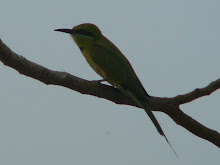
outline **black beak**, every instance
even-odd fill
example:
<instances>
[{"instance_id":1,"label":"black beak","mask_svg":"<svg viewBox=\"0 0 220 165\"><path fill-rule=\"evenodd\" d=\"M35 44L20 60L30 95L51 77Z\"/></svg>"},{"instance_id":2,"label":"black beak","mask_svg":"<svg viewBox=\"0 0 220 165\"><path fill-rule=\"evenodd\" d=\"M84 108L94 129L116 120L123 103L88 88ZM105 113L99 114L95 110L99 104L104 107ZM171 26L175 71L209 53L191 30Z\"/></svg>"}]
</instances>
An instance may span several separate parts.
<instances>
[{"instance_id":1,"label":"black beak","mask_svg":"<svg viewBox=\"0 0 220 165\"><path fill-rule=\"evenodd\" d=\"M76 32L74 30L70 29L56 29L53 31L65 32L65 33L74 34Z\"/></svg>"}]
</instances>

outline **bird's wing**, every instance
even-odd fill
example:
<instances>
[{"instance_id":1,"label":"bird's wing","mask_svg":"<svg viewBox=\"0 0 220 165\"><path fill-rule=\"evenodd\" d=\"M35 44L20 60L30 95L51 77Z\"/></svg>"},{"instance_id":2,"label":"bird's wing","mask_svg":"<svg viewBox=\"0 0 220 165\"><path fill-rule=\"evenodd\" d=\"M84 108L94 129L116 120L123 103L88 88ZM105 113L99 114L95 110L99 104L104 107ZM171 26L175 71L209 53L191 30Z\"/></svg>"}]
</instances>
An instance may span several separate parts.
<instances>
[{"instance_id":1,"label":"bird's wing","mask_svg":"<svg viewBox=\"0 0 220 165\"><path fill-rule=\"evenodd\" d=\"M175 154L177 155L175 151L168 140L161 127L151 110L147 103L146 103L148 95L138 78L129 62L126 58L120 51L119 49L112 44L111 43L110 49L107 48L99 44L94 44L91 48L90 54L91 58L96 65L97 65L106 73L108 81L117 87L118 87L125 93L129 96L139 105L144 109L149 116L152 121L160 134L165 137L166 140L169 144Z\"/></svg>"},{"instance_id":2,"label":"bird's wing","mask_svg":"<svg viewBox=\"0 0 220 165\"><path fill-rule=\"evenodd\" d=\"M149 96L143 87L137 76L134 71L131 65L124 55L115 47L115 49L108 49L103 46L98 44L94 44L90 49L90 55L92 60L106 73L108 81L112 84L116 86L123 86L123 87L128 89L140 96L145 97Z\"/></svg>"}]
</instances>

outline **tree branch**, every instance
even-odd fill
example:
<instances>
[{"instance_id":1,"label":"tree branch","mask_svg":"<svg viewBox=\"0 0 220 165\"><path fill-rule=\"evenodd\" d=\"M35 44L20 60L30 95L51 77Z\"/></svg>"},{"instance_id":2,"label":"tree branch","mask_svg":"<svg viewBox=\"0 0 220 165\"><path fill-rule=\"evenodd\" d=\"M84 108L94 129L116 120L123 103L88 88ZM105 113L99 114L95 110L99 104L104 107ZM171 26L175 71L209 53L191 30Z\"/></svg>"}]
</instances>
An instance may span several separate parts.
<instances>
[{"instance_id":1,"label":"tree branch","mask_svg":"<svg viewBox=\"0 0 220 165\"><path fill-rule=\"evenodd\" d=\"M89 81L79 78L68 73L64 72L53 71L42 66L32 62L19 55L15 53L9 48L0 40L0 59L5 65L15 69L21 74L31 77L48 85L57 85L65 87L74 90L83 94L86 94L106 99L113 102L117 104L122 104L134 106L139 107L129 98L117 89L111 86L102 84L97 82ZM150 97L149 101L149 105L153 111L160 111L165 113L171 117L177 124L182 126L195 135L207 140L219 147L220 147L220 135L217 131L209 129L181 111L178 107L182 104L187 103L196 99L204 96L209 95L220 88L220 79L219 79L209 84L206 88L197 89L187 94L181 95L171 98Z\"/></svg>"},{"instance_id":2,"label":"tree branch","mask_svg":"<svg viewBox=\"0 0 220 165\"><path fill-rule=\"evenodd\" d=\"M219 89L220 85L220 79L217 80L212 82L206 87L202 88L198 88L191 92L187 94L177 96L174 98L172 99L174 99L176 103L181 104L187 103L192 101L198 98L212 94L213 92Z\"/></svg>"}]
</instances>

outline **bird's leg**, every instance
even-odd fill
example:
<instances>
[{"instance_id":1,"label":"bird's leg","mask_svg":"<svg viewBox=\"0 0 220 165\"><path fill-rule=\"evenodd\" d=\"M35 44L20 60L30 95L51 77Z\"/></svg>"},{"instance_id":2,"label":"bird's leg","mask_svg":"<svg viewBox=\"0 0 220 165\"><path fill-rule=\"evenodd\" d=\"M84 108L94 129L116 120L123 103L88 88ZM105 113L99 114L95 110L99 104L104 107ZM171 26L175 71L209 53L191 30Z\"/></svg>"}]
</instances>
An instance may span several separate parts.
<instances>
[{"instance_id":1,"label":"bird's leg","mask_svg":"<svg viewBox=\"0 0 220 165\"><path fill-rule=\"evenodd\" d=\"M93 80L92 82L100 83L104 81L107 81L107 78L103 78L105 79L97 80Z\"/></svg>"}]
</instances>

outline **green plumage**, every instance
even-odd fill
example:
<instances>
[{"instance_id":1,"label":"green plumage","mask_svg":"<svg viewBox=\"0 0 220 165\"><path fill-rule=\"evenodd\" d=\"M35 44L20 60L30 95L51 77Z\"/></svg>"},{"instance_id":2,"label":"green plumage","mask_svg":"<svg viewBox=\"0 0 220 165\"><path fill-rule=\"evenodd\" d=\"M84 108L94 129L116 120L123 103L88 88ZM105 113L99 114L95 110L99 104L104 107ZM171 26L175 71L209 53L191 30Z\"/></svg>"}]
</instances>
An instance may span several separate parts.
<instances>
[{"instance_id":1,"label":"green plumage","mask_svg":"<svg viewBox=\"0 0 220 165\"><path fill-rule=\"evenodd\" d=\"M82 24L77 26L72 29L58 29L55 31L67 32L65 33L70 33L76 43L82 52L82 53L90 65L96 72L110 83L126 94L128 96L141 107L144 109L154 124L160 134L165 137L165 138L171 147L173 149L158 122L147 103L150 96L148 95L129 62L126 58L116 46L110 41L105 37L102 34L98 27L92 24ZM174 150L172 151L176 154Z\"/></svg>"}]
</instances>

